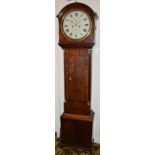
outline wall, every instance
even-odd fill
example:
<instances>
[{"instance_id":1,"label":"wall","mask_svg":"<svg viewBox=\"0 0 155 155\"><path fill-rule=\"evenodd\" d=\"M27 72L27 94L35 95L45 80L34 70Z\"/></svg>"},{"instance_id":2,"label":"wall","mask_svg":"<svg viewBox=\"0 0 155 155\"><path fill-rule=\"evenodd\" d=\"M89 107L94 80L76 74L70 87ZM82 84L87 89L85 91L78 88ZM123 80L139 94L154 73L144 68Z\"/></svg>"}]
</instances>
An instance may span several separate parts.
<instances>
[{"instance_id":1,"label":"wall","mask_svg":"<svg viewBox=\"0 0 155 155\"><path fill-rule=\"evenodd\" d=\"M100 29L99 24L99 20L98 18L96 25L97 28L96 33L96 44L93 49L92 72L92 108L95 112L94 127L94 131L93 133L95 142L100 142L100 78L100 61L99 40ZM56 69L55 77L56 81L55 90L55 103L56 101L55 110L55 120L56 124L55 125L55 129L59 136L60 124L60 116L63 112L64 92L64 80L63 71L64 73L63 66L63 51L58 45L58 21L56 17L56 19L56 43L55 60L56 66L55 71ZM92 1L88 0L80 0L76 2L79 2L84 3L90 6L98 15L99 17L100 9L100 5L99 0ZM66 5L72 3L73 1L62 0L58 0L57 2L56 0L56 16L62 8Z\"/></svg>"}]
</instances>

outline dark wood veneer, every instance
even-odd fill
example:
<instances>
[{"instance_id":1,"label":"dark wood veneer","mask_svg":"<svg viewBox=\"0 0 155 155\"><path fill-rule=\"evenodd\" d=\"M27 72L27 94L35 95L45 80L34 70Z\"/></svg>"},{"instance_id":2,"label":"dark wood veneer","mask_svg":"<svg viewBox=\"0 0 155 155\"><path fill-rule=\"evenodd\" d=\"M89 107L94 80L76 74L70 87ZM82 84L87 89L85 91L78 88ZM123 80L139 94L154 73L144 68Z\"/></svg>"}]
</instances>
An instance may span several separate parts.
<instances>
[{"instance_id":1,"label":"dark wood veneer","mask_svg":"<svg viewBox=\"0 0 155 155\"><path fill-rule=\"evenodd\" d=\"M91 53L89 49L85 49L79 48L81 49L76 49L68 48L70 49L65 49L64 54L64 63L65 83L65 98L64 111L68 113L81 114L86 115L90 113L90 109L91 83Z\"/></svg>"},{"instance_id":2,"label":"dark wood veneer","mask_svg":"<svg viewBox=\"0 0 155 155\"><path fill-rule=\"evenodd\" d=\"M92 130L93 124L94 114L92 111L91 114L87 116L77 115L65 114L67 113L62 114L61 119L61 138L60 140L61 144L71 146L79 147L91 150L92 148Z\"/></svg>"}]
</instances>

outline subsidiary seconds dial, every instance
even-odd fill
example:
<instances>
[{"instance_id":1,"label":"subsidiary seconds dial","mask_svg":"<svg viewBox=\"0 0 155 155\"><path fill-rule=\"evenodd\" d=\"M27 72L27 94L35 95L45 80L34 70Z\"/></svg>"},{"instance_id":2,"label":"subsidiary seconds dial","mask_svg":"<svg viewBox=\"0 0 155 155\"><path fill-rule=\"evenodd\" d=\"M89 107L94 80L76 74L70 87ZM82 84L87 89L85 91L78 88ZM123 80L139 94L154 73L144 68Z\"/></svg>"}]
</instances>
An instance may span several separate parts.
<instances>
[{"instance_id":1,"label":"subsidiary seconds dial","mask_svg":"<svg viewBox=\"0 0 155 155\"><path fill-rule=\"evenodd\" d=\"M83 11L75 10L72 11L67 14L64 17L62 25L63 26L62 28L64 33L68 38L76 40L80 40L83 39L88 36L91 28L91 21L89 15Z\"/></svg>"}]
</instances>

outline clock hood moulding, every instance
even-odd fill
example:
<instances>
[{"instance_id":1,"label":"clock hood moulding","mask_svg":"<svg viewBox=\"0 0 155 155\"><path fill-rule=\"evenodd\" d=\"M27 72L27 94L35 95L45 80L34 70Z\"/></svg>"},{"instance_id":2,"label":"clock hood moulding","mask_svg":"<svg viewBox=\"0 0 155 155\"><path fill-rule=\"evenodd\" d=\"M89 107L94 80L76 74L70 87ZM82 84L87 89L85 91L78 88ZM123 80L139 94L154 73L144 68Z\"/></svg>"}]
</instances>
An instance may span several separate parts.
<instances>
[{"instance_id":1,"label":"clock hood moulding","mask_svg":"<svg viewBox=\"0 0 155 155\"><path fill-rule=\"evenodd\" d=\"M57 16L57 17L59 21L59 45L63 48L92 48L94 46L95 42L95 22L97 18L98 20L98 16L97 15L89 6L82 3L72 3L66 6L61 10ZM63 24L62 24L64 16L72 10L80 10L85 12L90 16L91 24L92 22L92 27L88 36L81 40L70 39L66 37L62 29Z\"/></svg>"},{"instance_id":2,"label":"clock hood moulding","mask_svg":"<svg viewBox=\"0 0 155 155\"><path fill-rule=\"evenodd\" d=\"M92 8L91 9L88 5L81 3L79 3L75 2L77 3L72 3L66 6L60 11L58 15L57 14L58 19L62 18L64 14L65 13L71 9L76 9L89 11L90 13L90 14L94 15L98 20L98 14L97 16L96 12L94 12Z\"/></svg>"}]
</instances>

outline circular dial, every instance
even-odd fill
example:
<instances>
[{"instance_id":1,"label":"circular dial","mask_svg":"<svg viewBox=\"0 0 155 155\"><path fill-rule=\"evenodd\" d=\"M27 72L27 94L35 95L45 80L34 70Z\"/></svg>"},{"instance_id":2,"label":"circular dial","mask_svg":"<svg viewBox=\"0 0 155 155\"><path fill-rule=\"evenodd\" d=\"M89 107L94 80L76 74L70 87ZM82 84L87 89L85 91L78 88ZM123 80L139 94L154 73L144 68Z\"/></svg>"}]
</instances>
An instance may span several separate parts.
<instances>
[{"instance_id":1,"label":"circular dial","mask_svg":"<svg viewBox=\"0 0 155 155\"><path fill-rule=\"evenodd\" d=\"M88 36L91 28L91 22L90 18L88 14L82 11L76 10L74 10L70 12L64 17L63 24L63 30L66 36L70 38L70 39L79 40L83 39Z\"/></svg>"}]
</instances>

